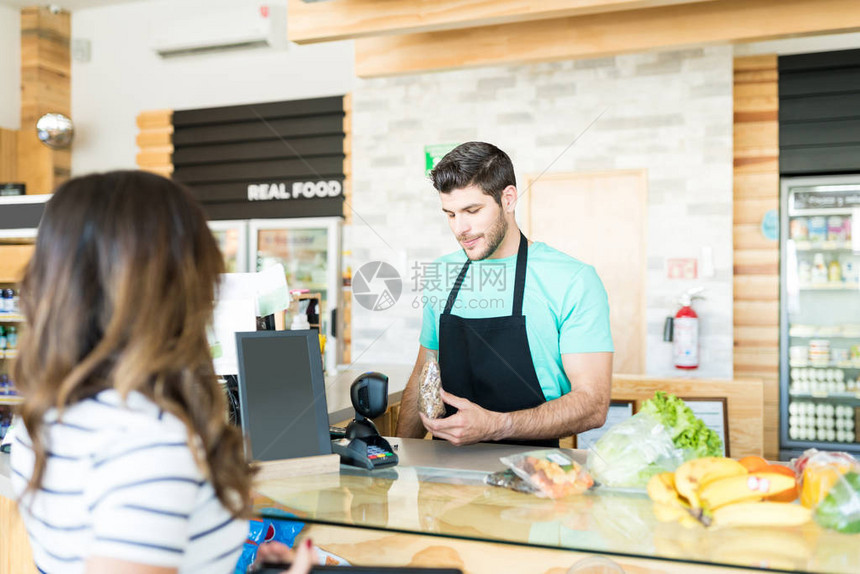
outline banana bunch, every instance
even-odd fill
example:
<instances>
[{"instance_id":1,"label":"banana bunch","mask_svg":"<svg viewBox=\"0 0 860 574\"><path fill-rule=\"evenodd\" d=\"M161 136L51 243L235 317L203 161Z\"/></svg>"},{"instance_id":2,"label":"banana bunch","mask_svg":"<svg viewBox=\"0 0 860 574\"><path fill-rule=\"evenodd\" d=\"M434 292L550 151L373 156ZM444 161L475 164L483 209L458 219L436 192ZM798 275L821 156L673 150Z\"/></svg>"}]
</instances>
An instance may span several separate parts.
<instances>
[{"instance_id":1,"label":"banana bunch","mask_svg":"<svg viewBox=\"0 0 860 574\"><path fill-rule=\"evenodd\" d=\"M686 462L674 472L661 473L652 477L647 486L647 493L654 503L655 515L660 522L678 521L683 525L692 527L701 524L708 526L795 526L804 524L811 519L811 512L803 506L786 502L775 502L769 499L785 499L785 494L796 488L795 478L784 473L770 471L766 468L752 473L743 465L733 459L718 457L705 457Z\"/></svg>"}]
</instances>

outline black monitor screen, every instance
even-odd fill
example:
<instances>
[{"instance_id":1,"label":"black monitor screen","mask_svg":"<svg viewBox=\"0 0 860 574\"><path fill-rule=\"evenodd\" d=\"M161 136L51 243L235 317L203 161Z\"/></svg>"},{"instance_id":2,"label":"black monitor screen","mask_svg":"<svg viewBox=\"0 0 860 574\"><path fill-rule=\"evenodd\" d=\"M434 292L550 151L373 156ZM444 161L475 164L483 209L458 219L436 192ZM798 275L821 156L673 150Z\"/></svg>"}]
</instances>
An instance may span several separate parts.
<instances>
[{"instance_id":1,"label":"black monitor screen","mask_svg":"<svg viewBox=\"0 0 860 574\"><path fill-rule=\"evenodd\" d=\"M268 461L332 453L331 448L323 372L317 332L313 330L292 331L236 333L239 364L239 391L243 430L251 443L251 460Z\"/></svg>"}]
</instances>

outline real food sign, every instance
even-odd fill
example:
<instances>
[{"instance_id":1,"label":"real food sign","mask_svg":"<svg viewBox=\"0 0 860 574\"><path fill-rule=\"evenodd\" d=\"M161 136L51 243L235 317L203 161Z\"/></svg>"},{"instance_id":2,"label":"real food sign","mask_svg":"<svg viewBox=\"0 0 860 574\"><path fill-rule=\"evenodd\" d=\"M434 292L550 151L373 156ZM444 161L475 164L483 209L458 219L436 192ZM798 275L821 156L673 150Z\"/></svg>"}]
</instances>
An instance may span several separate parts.
<instances>
[{"instance_id":1,"label":"real food sign","mask_svg":"<svg viewBox=\"0 0 860 574\"><path fill-rule=\"evenodd\" d=\"M297 199L332 198L342 196L342 182L335 180L321 180L321 181L266 183L247 185L247 197L249 201L286 200Z\"/></svg>"},{"instance_id":2,"label":"real food sign","mask_svg":"<svg viewBox=\"0 0 860 574\"><path fill-rule=\"evenodd\" d=\"M343 216L344 202L343 188L345 176L344 113L343 97L332 97L177 111L173 113L173 178L187 185L202 204L209 218L214 220Z\"/></svg>"}]
</instances>

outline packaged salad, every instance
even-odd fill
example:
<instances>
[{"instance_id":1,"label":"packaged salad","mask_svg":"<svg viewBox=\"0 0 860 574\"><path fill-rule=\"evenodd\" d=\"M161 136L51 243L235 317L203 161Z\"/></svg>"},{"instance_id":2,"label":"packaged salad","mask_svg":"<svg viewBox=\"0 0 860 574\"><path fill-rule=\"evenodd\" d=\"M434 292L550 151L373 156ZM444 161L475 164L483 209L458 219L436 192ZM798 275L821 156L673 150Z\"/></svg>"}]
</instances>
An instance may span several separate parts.
<instances>
[{"instance_id":1,"label":"packaged salad","mask_svg":"<svg viewBox=\"0 0 860 574\"><path fill-rule=\"evenodd\" d=\"M538 495L555 499L581 493L589 489L593 484L593 480L586 470L569 456L559 449L543 449L500 458L502 462L534 489Z\"/></svg>"}]
</instances>

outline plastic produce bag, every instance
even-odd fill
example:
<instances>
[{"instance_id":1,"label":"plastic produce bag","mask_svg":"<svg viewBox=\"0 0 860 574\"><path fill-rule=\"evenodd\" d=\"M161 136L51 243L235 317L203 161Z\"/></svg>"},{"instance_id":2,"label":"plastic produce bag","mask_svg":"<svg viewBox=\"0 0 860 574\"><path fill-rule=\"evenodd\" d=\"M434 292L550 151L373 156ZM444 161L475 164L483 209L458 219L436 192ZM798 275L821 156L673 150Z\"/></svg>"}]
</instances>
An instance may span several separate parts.
<instances>
[{"instance_id":1,"label":"plastic produce bag","mask_svg":"<svg viewBox=\"0 0 860 574\"><path fill-rule=\"evenodd\" d=\"M436 359L435 353L429 353L423 366L419 380L418 399L418 406L419 412L424 414L428 419L434 419L442 417L445 413L445 406L441 396L441 377L439 365Z\"/></svg>"},{"instance_id":2,"label":"plastic produce bag","mask_svg":"<svg viewBox=\"0 0 860 574\"><path fill-rule=\"evenodd\" d=\"M646 412L641 412L612 427L589 449L586 468L599 484L610 487L637 488L644 488L651 477L659 473L674 471L686 459L684 450L676 447L668 431L655 417Z\"/></svg>"},{"instance_id":3,"label":"plastic produce bag","mask_svg":"<svg viewBox=\"0 0 860 574\"><path fill-rule=\"evenodd\" d=\"M510 468L505 470L495 472L486 476L485 481L489 486L496 486L509 489L518 492L529 494L533 494L537 492L532 486L516 474Z\"/></svg>"},{"instance_id":4,"label":"plastic produce bag","mask_svg":"<svg viewBox=\"0 0 860 574\"><path fill-rule=\"evenodd\" d=\"M511 469L518 476L536 490L536 494L554 499L582 493L593 485L593 480L583 467L557 448L533 451L501 458L501 462Z\"/></svg>"},{"instance_id":5,"label":"plastic produce bag","mask_svg":"<svg viewBox=\"0 0 860 574\"><path fill-rule=\"evenodd\" d=\"M849 453L819 451L815 449L809 449L799 458L792 461L795 470L800 482L800 502L807 508L814 509L823 501L834 486L849 472L860 473L860 465Z\"/></svg>"},{"instance_id":6,"label":"plastic produce bag","mask_svg":"<svg viewBox=\"0 0 860 574\"><path fill-rule=\"evenodd\" d=\"M815 514L815 520L823 527L835 530L844 533L860 533L860 474L852 470L843 475L839 475L827 494L816 507Z\"/></svg>"}]
</instances>

